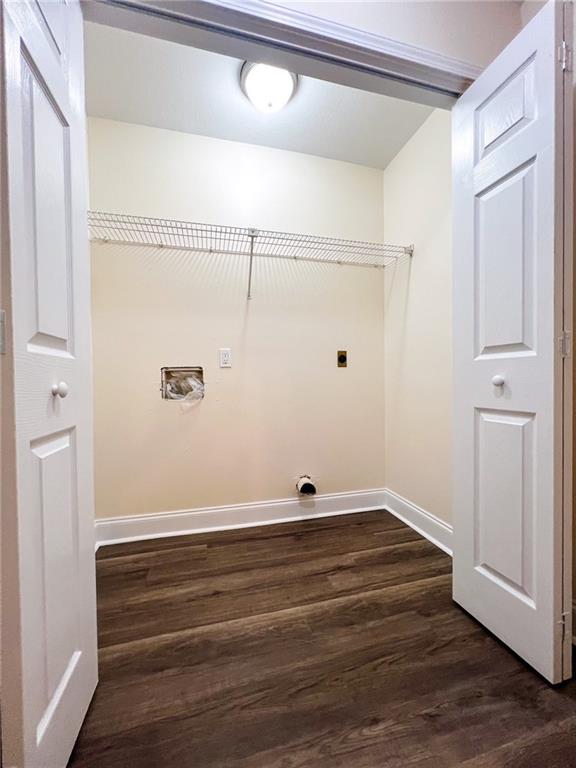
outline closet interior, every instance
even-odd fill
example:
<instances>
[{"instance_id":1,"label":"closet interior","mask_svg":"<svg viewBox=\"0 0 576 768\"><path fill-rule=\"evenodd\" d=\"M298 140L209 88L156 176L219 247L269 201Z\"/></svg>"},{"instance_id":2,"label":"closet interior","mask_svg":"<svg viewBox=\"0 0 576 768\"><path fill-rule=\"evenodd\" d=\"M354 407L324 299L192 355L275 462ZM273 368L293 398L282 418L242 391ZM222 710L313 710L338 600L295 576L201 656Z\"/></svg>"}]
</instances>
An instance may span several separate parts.
<instances>
[{"instance_id":1,"label":"closet interior","mask_svg":"<svg viewBox=\"0 0 576 768\"><path fill-rule=\"evenodd\" d=\"M222 527L382 507L383 498L414 504L442 522L449 523L451 474L450 191L450 112L295 74L293 98L279 111L259 111L249 99L242 74L247 65L235 58L88 22L86 26L86 57L95 394L95 472L97 528L108 541L140 535ZM308 478L316 495L301 493L300 478Z\"/></svg>"}]
</instances>

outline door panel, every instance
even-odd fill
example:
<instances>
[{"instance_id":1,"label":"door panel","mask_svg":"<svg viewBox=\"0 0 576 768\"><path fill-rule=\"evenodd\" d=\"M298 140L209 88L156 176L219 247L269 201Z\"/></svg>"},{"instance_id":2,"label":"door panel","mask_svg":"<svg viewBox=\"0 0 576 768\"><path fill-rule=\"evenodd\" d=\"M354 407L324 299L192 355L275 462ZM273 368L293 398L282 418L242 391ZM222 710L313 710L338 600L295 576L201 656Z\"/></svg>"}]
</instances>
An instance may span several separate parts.
<instances>
[{"instance_id":1,"label":"door panel","mask_svg":"<svg viewBox=\"0 0 576 768\"><path fill-rule=\"evenodd\" d=\"M571 422L565 419L563 396L564 361L558 343L564 327L564 169L572 148L565 146L563 115L571 97L558 54L564 34L563 4L549 2L458 101L453 113L454 169L454 599L553 683L571 675L567 582L571 567L568 549L563 551L564 531L570 512L565 503L563 466L565 445L569 440Z\"/></svg>"},{"instance_id":2,"label":"door panel","mask_svg":"<svg viewBox=\"0 0 576 768\"><path fill-rule=\"evenodd\" d=\"M534 353L534 230L535 220L534 199L534 160L529 162L481 192L476 197L476 224L478 235L476 252L477 286L478 294L475 299L477 314L478 355L507 355L511 353Z\"/></svg>"},{"instance_id":3,"label":"door panel","mask_svg":"<svg viewBox=\"0 0 576 768\"><path fill-rule=\"evenodd\" d=\"M45 687L48 701L51 699L68 667L72 657L78 649L77 603L78 599L75 587L78 577L77 507L74 484L75 466L75 452L72 432L68 430L33 442L31 447L36 466L35 479L38 487L34 494L37 499L37 526L43 533L40 549L41 553L41 591L44 597L45 611L45 662L46 676Z\"/></svg>"},{"instance_id":4,"label":"door panel","mask_svg":"<svg viewBox=\"0 0 576 768\"><path fill-rule=\"evenodd\" d=\"M70 176L68 167L69 155L67 143L67 128L54 105L37 83L33 83L32 109L35 205L34 210L36 263L37 267L36 295L38 311L39 331L65 342L69 339L68 321L69 307L68 294L69 222Z\"/></svg>"},{"instance_id":5,"label":"door panel","mask_svg":"<svg viewBox=\"0 0 576 768\"><path fill-rule=\"evenodd\" d=\"M535 476L534 457L534 414L519 414L512 412L478 410L476 453L478 468L479 488L476 509L475 568L484 575L533 603L533 506L534 502L533 485ZM503 516L507 522L503 526Z\"/></svg>"},{"instance_id":6,"label":"door panel","mask_svg":"<svg viewBox=\"0 0 576 768\"><path fill-rule=\"evenodd\" d=\"M67 67L67 54L69 25L67 15L66 0L32 0L31 9L35 11L45 40L49 45L55 57L60 61L63 68Z\"/></svg>"},{"instance_id":7,"label":"door panel","mask_svg":"<svg viewBox=\"0 0 576 768\"><path fill-rule=\"evenodd\" d=\"M23 103L23 125L26 141L24 176L31 217L27 241L26 256L29 261L29 281L27 287L31 294L29 303L28 332L23 326L22 330L28 337L28 349L32 352L48 354L70 352L71 281L70 276L70 156L68 138L68 124L54 100L49 96L46 84L38 81L24 57L22 63Z\"/></svg>"},{"instance_id":8,"label":"door panel","mask_svg":"<svg viewBox=\"0 0 576 768\"><path fill-rule=\"evenodd\" d=\"M9 308L12 331L7 358L12 367L13 389L15 491L2 519L14 536L9 545L16 551L3 558L3 584L10 585L3 593L2 642L11 652L11 662L2 666L3 699L2 744L5 764L19 768L65 768L97 682L97 666L93 489L92 468L92 405L89 262L86 215L86 164L83 83L83 22L78 2L42 3L28 0L2 5L6 86L8 228L10 237L9 264L12 304Z\"/></svg>"},{"instance_id":9,"label":"door panel","mask_svg":"<svg viewBox=\"0 0 576 768\"><path fill-rule=\"evenodd\" d=\"M480 160L525 127L535 117L535 93L534 89L535 63L534 58L529 58L527 62L502 83L486 100L477 110L477 119L478 123L476 159Z\"/></svg>"}]
</instances>

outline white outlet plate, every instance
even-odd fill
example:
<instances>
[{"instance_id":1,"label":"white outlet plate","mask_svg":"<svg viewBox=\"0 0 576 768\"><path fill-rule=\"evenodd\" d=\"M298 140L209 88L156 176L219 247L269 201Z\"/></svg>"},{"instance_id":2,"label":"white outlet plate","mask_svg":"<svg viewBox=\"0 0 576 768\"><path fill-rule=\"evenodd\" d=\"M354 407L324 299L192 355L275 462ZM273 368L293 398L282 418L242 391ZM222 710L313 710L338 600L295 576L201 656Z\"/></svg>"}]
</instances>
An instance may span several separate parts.
<instances>
[{"instance_id":1,"label":"white outlet plate","mask_svg":"<svg viewBox=\"0 0 576 768\"><path fill-rule=\"evenodd\" d=\"M219 360L220 368L232 368L232 352L230 348L219 348Z\"/></svg>"}]
</instances>

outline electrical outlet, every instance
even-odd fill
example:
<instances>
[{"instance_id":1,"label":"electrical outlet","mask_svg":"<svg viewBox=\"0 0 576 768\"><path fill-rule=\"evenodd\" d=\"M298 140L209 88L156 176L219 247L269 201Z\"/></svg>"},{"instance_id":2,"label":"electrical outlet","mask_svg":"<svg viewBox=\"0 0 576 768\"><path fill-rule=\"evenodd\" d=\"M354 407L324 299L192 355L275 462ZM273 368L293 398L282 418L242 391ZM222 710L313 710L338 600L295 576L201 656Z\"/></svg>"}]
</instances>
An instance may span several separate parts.
<instances>
[{"instance_id":1,"label":"electrical outlet","mask_svg":"<svg viewBox=\"0 0 576 768\"><path fill-rule=\"evenodd\" d=\"M230 348L219 348L219 360L220 368L232 368L232 352Z\"/></svg>"}]
</instances>

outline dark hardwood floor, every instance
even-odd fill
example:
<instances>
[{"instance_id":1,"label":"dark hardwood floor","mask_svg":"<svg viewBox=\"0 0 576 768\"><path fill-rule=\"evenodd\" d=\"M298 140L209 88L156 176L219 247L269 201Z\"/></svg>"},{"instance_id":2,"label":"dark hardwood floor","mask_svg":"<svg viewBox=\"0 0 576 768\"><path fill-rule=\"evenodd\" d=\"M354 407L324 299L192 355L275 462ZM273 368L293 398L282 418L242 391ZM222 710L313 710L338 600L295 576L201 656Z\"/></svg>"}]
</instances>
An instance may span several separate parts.
<instances>
[{"instance_id":1,"label":"dark hardwood floor","mask_svg":"<svg viewBox=\"0 0 576 768\"><path fill-rule=\"evenodd\" d=\"M576 764L576 684L551 687L451 602L451 560L388 513L376 512L236 531L165 539L100 548L97 559L101 681L69 764L71 768L406 768L415 766L437 768L574 768Z\"/></svg>"}]
</instances>

